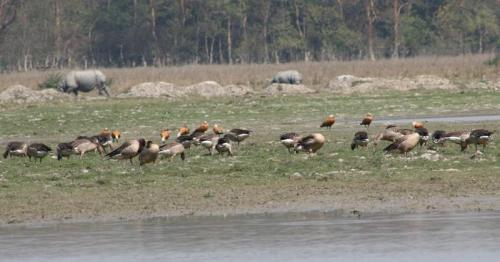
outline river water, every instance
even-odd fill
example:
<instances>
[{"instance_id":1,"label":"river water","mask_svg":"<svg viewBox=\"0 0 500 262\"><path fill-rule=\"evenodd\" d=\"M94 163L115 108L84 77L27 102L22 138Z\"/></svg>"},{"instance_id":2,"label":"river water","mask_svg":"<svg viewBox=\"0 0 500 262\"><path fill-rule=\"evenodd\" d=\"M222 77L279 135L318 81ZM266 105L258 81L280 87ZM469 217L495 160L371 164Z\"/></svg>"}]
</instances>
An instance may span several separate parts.
<instances>
[{"instance_id":1,"label":"river water","mask_svg":"<svg viewBox=\"0 0 500 262\"><path fill-rule=\"evenodd\" d=\"M329 214L317 213L224 217L201 217L166 219L153 219L136 221L80 223L45 225L12 225L0 227L0 261L225 261L441 261L500 261L500 212L483 213L379 216L365 217L343 217Z\"/></svg>"}]
</instances>

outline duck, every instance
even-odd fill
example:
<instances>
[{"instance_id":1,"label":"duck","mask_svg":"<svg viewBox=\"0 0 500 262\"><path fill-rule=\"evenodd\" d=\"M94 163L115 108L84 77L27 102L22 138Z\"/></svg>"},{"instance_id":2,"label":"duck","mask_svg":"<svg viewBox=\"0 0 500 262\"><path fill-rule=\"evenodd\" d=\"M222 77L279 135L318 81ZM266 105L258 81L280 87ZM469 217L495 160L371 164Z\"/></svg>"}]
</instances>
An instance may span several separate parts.
<instances>
[{"instance_id":1,"label":"duck","mask_svg":"<svg viewBox=\"0 0 500 262\"><path fill-rule=\"evenodd\" d=\"M165 143L165 141L167 141L170 136L170 131L167 127L167 129L163 129L160 133L161 141L161 143Z\"/></svg>"},{"instance_id":2,"label":"duck","mask_svg":"<svg viewBox=\"0 0 500 262\"><path fill-rule=\"evenodd\" d=\"M240 142L241 142L249 137L251 132L254 132L252 131L247 129L237 128L233 128L235 129L231 129L229 133L225 136L232 141L238 142L237 143L239 147Z\"/></svg>"},{"instance_id":3,"label":"duck","mask_svg":"<svg viewBox=\"0 0 500 262\"><path fill-rule=\"evenodd\" d=\"M429 139L430 138L428 129L424 127L417 127L416 129L415 127L415 132L417 132L420 136L419 140L419 144L420 148L424 145L427 145L427 143Z\"/></svg>"},{"instance_id":4,"label":"duck","mask_svg":"<svg viewBox=\"0 0 500 262\"><path fill-rule=\"evenodd\" d=\"M288 149L289 153L292 153L295 146L300 140L302 138L300 135L300 134L293 132L288 132L290 133L285 133L280 135L280 142Z\"/></svg>"},{"instance_id":5,"label":"duck","mask_svg":"<svg viewBox=\"0 0 500 262\"><path fill-rule=\"evenodd\" d=\"M388 125L384 130L384 131L376 136L373 142L374 146L377 146L379 142L383 140L385 141L394 142L398 139L404 136L405 135L401 133L399 128L395 125Z\"/></svg>"},{"instance_id":6,"label":"duck","mask_svg":"<svg viewBox=\"0 0 500 262\"><path fill-rule=\"evenodd\" d=\"M128 159L132 165L133 163L132 159L141 153L144 147L145 147L146 143L145 139L141 138L140 139L136 139L127 141L122 144L122 145L106 155L107 159L115 159L124 160Z\"/></svg>"},{"instance_id":7,"label":"duck","mask_svg":"<svg viewBox=\"0 0 500 262\"><path fill-rule=\"evenodd\" d=\"M204 133L208 130L209 126L208 122L207 121L203 121L195 130L194 132L197 133Z\"/></svg>"},{"instance_id":8,"label":"duck","mask_svg":"<svg viewBox=\"0 0 500 262\"><path fill-rule=\"evenodd\" d=\"M442 143L440 143L441 138L445 137L446 133L446 131L442 130L437 130L433 132L431 136L432 142L435 144L441 144L442 146Z\"/></svg>"},{"instance_id":9,"label":"duck","mask_svg":"<svg viewBox=\"0 0 500 262\"><path fill-rule=\"evenodd\" d=\"M95 151L97 150L100 156L101 154L101 157L104 150L99 139L100 136L95 136L88 138L84 138L78 139L70 143L73 149L73 153L79 155L81 160L82 159L83 159L84 154L87 152L91 151Z\"/></svg>"},{"instance_id":10,"label":"duck","mask_svg":"<svg viewBox=\"0 0 500 262\"><path fill-rule=\"evenodd\" d=\"M201 145L209 150L210 155L213 155L216 147L220 138L221 137L217 134L206 134L196 138L197 143Z\"/></svg>"},{"instance_id":11,"label":"duck","mask_svg":"<svg viewBox=\"0 0 500 262\"><path fill-rule=\"evenodd\" d=\"M183 145L185 149L190 149L191 145L196 141L194 141L192 136L190 135L182 135L178 137L177 137L175 141L175 142L179 143Z\"/></svg>"},{"instance_id":12,"label":"duck","mask_svg":"<svg viewBox=\"0 0 500 262\"><path fill-rule=\"evenodd\" d=\"M186 124L183 125L183 126L178 129L178 133L176 137L179 137L183 135L188 135L190 133L190 129L188 128Z\"/></svg>"},{"instance_id":13,"label":"duck","mask_svg":"<svg viewBox=\"0 0 500 262\"><path fill-rule=\"evenodd\" d=\"M477 145L480 144L483 146L483 150L484 152L486 146L489 142L491 140L491 136L495 133L495 131L491 131L484 129L478 129L471 131L471 132L468 139L466 139L466 141L467 145L472 144L474 144L476 152L478 152Z\"/></svg>"},{"instance_id":14,"label":"duck","mask_svg":"<svg viewBox=\"0 0 500 262\"><path fill-rule=\"evenodd\" d=\"M215 124L214 125L212 130L214 134L218 135L222 135L224 132L223 128L218 126L219 125Z\"/></svg>"},{"instance_id":15,"label":"duck","mask_svg":"<svg viewBox=\"0 0 500 262\"><path fill-rule=\"evenodd\" d=\"M333 114L328 115L327 117L320 126L320 128L326 127L328 129L332 129L330 128L334 125L335 121L335 118Z\"/></svg>"},{"instance_id":16,"label":"duck","mask_svg":"<svg viewBox=\"0 0 500 262\"><path fill-rule=\"evenodd\" d=\"M27 154L31 162L31 160L32 156L35 160L35 163L37 158L40 159L40 164L42 160L42 159L47 156L52 149L48 146L42 143L31 143L27 148Z\"/></svg>"},{"instance_id":17,"label":"duck","mask_svg":"<svg viewBox=\"0 0 500 262\"><path fill-rule=\"evenodd\" d=\"M86 140L97 143L100 145L100 148L98 148L106 153L106 147L109 147L110 150L113 150L113 145L112 147L113 142L112 140L111 133L109 133L109 135L105 133L100 133L100 134L93 136L87 137L89 136L78 136L75 141L78 140ZM98 147L94 148L97 149L97 148Z\"/></svg>"},{"instance_id":18,"label":"duck","mask_svg":"<svg viewBox=\"0 0 500 262\"><path fill-rule=\"evenodd\" d=\"M440 135L440 137L436 142L436 144L440 144L444 145L445 142L448 141L452 142L456 144L460 145L461 151L465 151L468 147L467 140L470 136L470 131L465 130L463 131L456 131L445 133L444 135Z\"/></svg>"},{"instance_id":19,"label":"duck","mask_svg":"<svg viewBox=\"0 0 500 262\"><path fill-rule=\"evenodd\" d=\"M72 142L60 143L56 146L56 150L57 160L59 160L59 161L63 159L63 157L67 157L69 159L71 155L72 154L74 153L73 148L73 144L72 146L73 140Z\"/></svg>"},{"instance_id":20,"label":"duck","mask_svg":"<svg viewBox=\"0 0 500 262\"><path fill-rule=\"evenodd\" d=\"M117 129L111 132L112 142L114 143L118 143L121 137L121 131Z\"/></svg>"},{"instance_id":21,"label":"duck","mask_svg":"<svg viewBox=\"0 0 500 262\"><path fill-rule=\"evenodd\" d=\"M227 134L221 138L219 139L215 148L219 153L219 154L223 156L225 152L226 153L229 155L227 156L233 156L233 153L231 144L231 140Z\"/></svg>"},{"instance_id":22,"label":"duck","mask_svg":"<svg viewBox=\"0 0 500 262\"><path fill-rule=\"evenodd\" d=\"M315 153L320 149L322 148L326 140L324 136L322 134L318 133L314 133L304 137L300 139L294 148L296 152L303 151L304 151L310 154L310 155Z\"/></svg>"},{"instance_id":23,"label":"duck","mask_svg":"<svg viewBox=\"0 0 500 262\"><path fill-rule=\"evenodd\" d=\"M429 121L424 121L422 122L418 121L414 121L413 120L412 125L415 129L420 128L424 128L424 125Z\"/></svg>"},{"instance_id":24,"label":"duck","mask_svg":"<svg viewBox=\"0 0 500 262\"><path fill-rule=\"evenodd\" d=\"M372 122L374 118L372 114L371 113L367 113L363 119L362 120L360 124L361 125L362 125L368 128Z\"/></svg>"},{"instance_id":25,"label":"duck","mask_svg":"<svg viewBox=\"0 0 500 262\"><path fill-rule=\"evenodd\" d=\"M383 151L385 152L389 152L398 150L401 154L405 154L407 157L407 153L416 147L420 140L420 136L418 132L414 132L414 133L409 134L402 137L398 139L393 143L386 147Z\"/></svg>"},{"instance_id":26,"label":"duck","mask_svg":"<svg viewBox=\"0 0 500 262\"><path fill-rule=\"evenodd\" d=\"M151 163L155 163L159 155L160 148L158 144L156 144L149 140L150 141L147 141L145 146L141 152L139 156L139 161L141 166L145 164Z\"/></svg>"},{"instance_id":27,"label":"duck","mask_svg":"<svg viewBox=\"0 0 500 262\"><path fill-rule=\"evenodd\" d=\"M13 141L8 143L5 151L3 155L4 158L15 156L22 157L26 157L27 155L28 144L24 142L17 141Z\"/></svg>"},{"instance_id":28,"label":"duck","mask_svg":"<svg viewBox=\"0 0 500 262\"><path fill-rule=\"evenodd\" d=\"M355 133L353 140L351 144L351 150L353 150L357 148L359 146L366 147L369 143L369 137L367 132L363 131L359 131Z\"/></svg>"},{"instance_id":29,"label":"duck","mask_svg":"<svg viewBox=\"0 0 500 262\"><path fill-rule=\"evenodd\" d=\"M164 156L169 158L169 161L172 161L175 156L179 154L182 160L184 161L186 157L185 152L185 148L183 144L178 142L171 142L173 143L164 144L159 147L159 154L160 156Z\"/></svg>"}]
</instances>

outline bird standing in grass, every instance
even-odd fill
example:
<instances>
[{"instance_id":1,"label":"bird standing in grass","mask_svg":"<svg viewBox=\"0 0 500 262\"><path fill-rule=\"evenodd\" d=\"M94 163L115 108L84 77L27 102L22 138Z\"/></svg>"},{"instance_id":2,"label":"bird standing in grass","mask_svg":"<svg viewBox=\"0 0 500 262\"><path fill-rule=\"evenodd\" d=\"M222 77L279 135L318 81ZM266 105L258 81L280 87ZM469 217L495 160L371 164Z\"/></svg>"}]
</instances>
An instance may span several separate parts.
<instances>
[{"instance_id":1,"label":"bird standing in grass","mask_svg":"<svg viewBox=\"0 0 500 262\"><path fill-rule=\"evenodd\" d=\"M72 154L74 154L72 142L69 142L65 143L60 143L56 146L56 150L57 160L62 160L63 157L67 157L69 159Z\"/></svg>"},{"instance_id":2,"label":"bird standing in grass","mask_svg":"<svg viewBox=\"0 0 500 262\"><path fill-rule=\"evenodd\" d=\"M233 156L232 148L229 137L230 136L226 135L224 136L218 140L216 147L215 147L221 156L222 155L226 152L229 156Z\"/></svg>"},{"instance_id":3,"label":"bird standing in grass","mask_svg":"<svg viewBox=\"0 0 500 262\"><path fill-rule=\"evenodd\" d=\"M402 137L396 141L385 148L384 149L385 152L388 152L398 150L401 154L405 154L407 157L407 153L416 147L420 140L420 136L419 133L415 132L416 133L409 134Z\"/></svg>"},{"instance_id":4,"label":"bird standing in grass","mask_svg":"<svg viewBox=\"0 0 500 262\"><path fill-rule=\"evenodd\" d=\"M419 121L414 121L413 120L412 125L415 129L420 128L424 128L424 124L428 122L426 121L421 122Z\"/></svg>"},{"instance_id":5,"label":"bird standing in grass","mask_svg":"<svg viewBox=\"0 0 500 262\"><path fill-rule=\"evenodd\" d=\"M331 129L331 128L334 124L335 122L335 118L333 114L332 114L328 116L327 117L320 126L320 128L326 127L327 129Z\"/></svg>"},{"instance_id":6,"label":"bird standing in grass","mask_svg":"<svg viewBox=\"0 0 500 262\"><path fill-rule=\"evenodd\" d=\"M32 156L35 160L35 163L37 158L40 159L40 163L45 156L47 156L52 149L48 146L44 144L40 143L33 143L29 145L27 149L27 154L31 162L31 160Z\"/></svg>"},{"instance_id":7,"label":"bird standing in grass","mask_svg":"<svg viewBox=\"0 0 500 262\"><path fill-rule=\"evenodd\" d=\"M209 125L207 121L205 121L197 127L194 132L195 133L203 133L207 131L209 127Z\"/></svg>"},{"instance_id":8,"label":"bird standing in grass","mask_svg":"<svg viewBox=\"0 0 500 262\"><path fill-rule=\"evenodd\" d=\"M292 132L288 132L290 133L285 133L281 135L280 136L280 142L288 149L289 153L292 153L294 148L296 144L300 141L301 137L298 133Z\"/></svg>"},{"instance_id":9,"label":"bird standing in grass","mask_svg":"<svg viewBox=\"0 0 500 262\"><path fill-rule=\"evenodd\" d=\"M486 146L489 142L491 140L491 136L493 135L495 131L491 131L484 129L476 129L471 132L469 137L466 141L467 144L474 144L476 152L478 151L477 146L479 144L483 145L483 150L484 152Z\"/></svg>"},{"instance_id":10,"label":"bird standing in grass","mask_svg":"<svg viewBox=\"0 0 500 262\"><path fill-rule=\"evenodd\" d=\"M121 131L119 130L114 130L111 132L112 142L114 143L118 143L121 137Z\"/></svg>"},{"instance_id":11,"label":"bird standing in grass","mask_svg":"<svg viewBox=\"0 0 500 262\"><path fill-rule=\"evenodd\" d=\"M170 136L170 130L168 129L164 129L160 132L161 142L161 143L165 143L165 141L167 141Z\"/></svg>"},{"instance_id":12,"label":"bird standing in grass","mask_svg":"<svg viewBox=\"0 0 500 262\"><path fill-rule=\"evenodd\" d=\"M216 123L213 127L213 129L212 129L214 134L218 135L222 135L224 132L223 128L218 126Z\"/></svg>"},{"instance_id":13,"label":"bird standing in grass","mask_svg":"<svg viewBox=\"0 0 500 262\"><path fill-rule=\"evenodd\" d=\"M310 155L315 153L320 149L321 149L325 142L326 141L324 136L323 135L318 133L315 133L310 135L306 136L299 140L300 141L296 144L295 149L296 152L300 151L304 151L310 154Z\"/></svg>"},{"instance_id":14,"label":"bird standing in grass","mask_svg":"<svg viewBox=\"0 0 500 262\"><path fill-rule=\"evenodd\" d=\"M79 139L76 140L70 143L73 148L73 152L76 154L80 155L80 159L82 159L85 153L91 151L95 151L96 149L101 156L104 150L99 140L98 141L98 136L94 136L94 137Z\"/></svg>"},{"instance_id":15,"label":"bird standing in grass","mask_svg":"<svg viewBox=\"0 0 500 262\"><path fill-rule=\"evenodd\" d=\"M183 126L178 129L178 133L176 137L179 137L183 135L188 135L190 133L190 129L188 128L186 124L183 125Z\"/></svg>"},{"instance_id":16,"label":"bird standing in grass","mask_svg":"<svg viewBox=\"0 0 500 262\"><path fill-rule=\"evenodd\" d=\"M122 145L106 155L109 159L115 159L124 160L129 159L131 164L133 164L133 163L132 159L141 153L146 144L145 139L140 138L142 139L137 139L124 142Z\"/></svg>"},{"instance_id":17,"label":"bird standing in grass","mask_svg":"<svg viewBox=\"0 0 500 262\"><path fill-rule=\"evenodd\" d=\"M361 125L362 125L368 128L372 122L374 118L372 114L371 113L367 113L363 119L362 120L360 124Z\"/></svg>"},{"instance_id":18,"label":"bird standing in grass","mask_svg":"<svg viewBox=\"0 0 500 262\"><path fill-rule=\"evenodd\" d=\"M450 141L456 144L460 145L461 151L465 151L466 150L468 146L467 141L469 139L471 132L469 131L452 131L454 132L450 132L443 134L445 135L441 134L439 135L439 139L434 143L439 144L443 144L447 141Z\"/></svg>"},{"instance_id":19,"label":"bird standing in grass","mask_svg":"<svg viewBox=\"0 0 500 262\"><path fill-rule=\"evenodd\" d=\"M159 154L160 156L164 156L169 158L169 162L170 160L171 162L176 155L180 155L181 158L184 162L185 158L185 148L183 144L178 142L175 142L166 144L160 146Z\"/></svg>"},{"instance_id":20,"label":"bird standing in grass","mask_svg":"<svg viewBox=\"0 0 500 262\"><path fill-rule=\"evenodd\" d=\"M364 131L359 131L355 133L353 140L351 144L351 149L353 150L357 148L359 146L365 147L368 145L369 141L368 133Z\"/></svg>"},{"instance_id":21,"label":"bird standing in grass","mask_svg":"<svg viewBox=\"0 0 500 262\"><path fill-rule=\"evenodd\" d=\"M3 155L4 158L6 158L10 156L12 157L13 156L25 157L27 156L27 152L28 146L26 143L17 141L12 141L14 142L9 142Z\"/></svg>"},{"instance_id":22,"label":"bird standing in grass","mask_svg":"<svg viewBox=\"0 0 500 262\"><path fill-rule=\"evenodd\" d=\"M210 155L213 155L217 145L220 138L221 137L217 134L206 134L196 138L197 143L201 144L201 145L209 150Z\"/></svg>"},{"instance_id":23,"label":"bird standing in grass","mask_svg":"<svg viewBox=\"0 0 500 262\"><path fill-rule=\"evenodd\" d=\"M159 155L159 151L160 151L159 145L154 143L151 141L147 141L145 146L139 155L139 159L140 163L141 166L148 163L155 163Z\"/></svg>"},{"instance_id":24,"label":"bird standing in grass","mask_svg":"<svg viewBox=\"0 0 500 262\"><path fill-rule=\"evenodd\" d=\"M423 145L427 145L427 143L429 139L430 138L428 129L424 127L417 127L419 128L415 128L415 132L419 133L420 137L419 140L419 146L422 147Z\"/></svg>"},{"instance_id":25,"label":"bird standing in grass","mask_svg":"<svg viewBox=\"0 0 500 262\"><path fill-rule=\"evenodd\" d=\"M240 143L241 142L249 137L251 132L252 132L251 130L239 128L233 128L235 129L231 129L229 133L225 136L232 141L238 142L237 143L238 147Z\"/></svg>"}]
</instances>

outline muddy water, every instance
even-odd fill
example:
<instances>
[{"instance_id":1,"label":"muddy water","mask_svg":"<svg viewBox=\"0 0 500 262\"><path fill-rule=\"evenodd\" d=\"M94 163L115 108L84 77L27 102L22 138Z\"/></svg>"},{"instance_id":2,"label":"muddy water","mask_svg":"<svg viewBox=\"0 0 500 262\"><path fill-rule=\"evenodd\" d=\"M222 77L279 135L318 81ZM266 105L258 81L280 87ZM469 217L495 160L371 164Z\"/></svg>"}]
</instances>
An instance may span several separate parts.
<instances>
[{"instance_id":1,"label":"muddy water","mask_svg":"<svg viewBox=\"0 0 500 262\"><path fill-rule=\"evenodd\" d=\"M381 124L391 123L392 124L407 124L413 121L418 120L424 121L425 120L429 122L446 123L464 123L468 122L472 123L477 122L500 121L500 115L478 115L474 116L421 116L414 118L399 117L389 118L380 118L375 120L374 123Z\"/></svg>"},{"instance_id":2,"label":"muddy water","mask_svg":"<svg viewBox=\"0 0 500 262\"><path fill-rule=\"evenodd\" d=\"M412 215L361 217L341 217L316 213L310 214L299 214L233 217L229 218L213 217L206 218L160 219L126 222L106 222L65 224L38 226L8 226L0 227L0 261L207 261L441 261L499 261L500 255L500 213L487 213L432 215Z\"/></svg>"}]
</instances>

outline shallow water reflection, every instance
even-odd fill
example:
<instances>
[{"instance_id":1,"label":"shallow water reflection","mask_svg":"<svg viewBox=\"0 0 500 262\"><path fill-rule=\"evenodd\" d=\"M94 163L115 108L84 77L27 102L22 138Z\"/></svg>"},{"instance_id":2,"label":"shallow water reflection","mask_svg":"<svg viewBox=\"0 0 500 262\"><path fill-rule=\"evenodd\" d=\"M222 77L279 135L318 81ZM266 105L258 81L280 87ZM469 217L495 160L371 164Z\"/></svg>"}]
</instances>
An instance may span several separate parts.
<instances>
[{"instance_id":1,"label":"shallow water reflection","mask_svg":"<svg viewBox=\"0 0 500 262\"><path fill-rule=\"evenodd\" d=\"M36 226L8 226L0 227L0 260L11 261L198 261L342 261L350 260L359 261L500 261L500 213L492 213L379 216L357 219L317 213L258 216L245 216L225 218L219 217L201 217L178 219L157 219L127 222L83 223Z\"/></svg>"}]
</instances>

